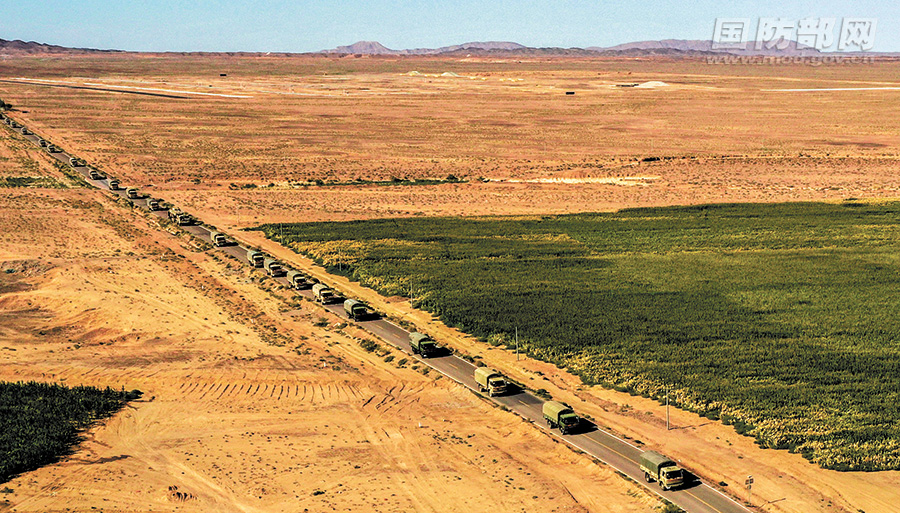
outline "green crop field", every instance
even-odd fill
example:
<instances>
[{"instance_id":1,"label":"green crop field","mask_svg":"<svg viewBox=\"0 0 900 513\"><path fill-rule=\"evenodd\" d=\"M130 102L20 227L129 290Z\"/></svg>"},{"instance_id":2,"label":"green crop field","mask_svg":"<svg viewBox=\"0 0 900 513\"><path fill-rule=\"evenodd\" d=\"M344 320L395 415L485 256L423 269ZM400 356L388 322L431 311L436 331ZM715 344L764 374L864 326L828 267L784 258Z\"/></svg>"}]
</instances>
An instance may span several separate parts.
<instances>
[{"instance_id":1,"label":"green crop field","mask_svg":"<svg viewBox=\"0 0 900 513\"><path fill-rule=\"evenodd\" d=\"M79 431L88 427L96 420L111 416L125 405L126 401L137 398L141 392L114 391L108 388L104 390L88 387L68 388L60 385L37 383L0 383L0 482L5 482L15 475L55 461L61 456L67 454L79 440Z\"/></svg>"},{"instance_id":2,"label":"green crop field","mask_svg":"<svg viewBox=\"0 0 900 513\"><path fill-rule=\"evenodd\" d=\"M734 426L738 432L755 437L760 446L795 450L823 467L844 470L900 469L900 203L845 202L841 204L718 205L628 210L614 213L518 218L427 218L262 226L266 234L327 266L387 295L405 295L444 321L495 345L508 344L516 328L528 354L569 369L587 382L660 399L667 384L675 388L678 405Z\"/></svg>"}]
</instances>

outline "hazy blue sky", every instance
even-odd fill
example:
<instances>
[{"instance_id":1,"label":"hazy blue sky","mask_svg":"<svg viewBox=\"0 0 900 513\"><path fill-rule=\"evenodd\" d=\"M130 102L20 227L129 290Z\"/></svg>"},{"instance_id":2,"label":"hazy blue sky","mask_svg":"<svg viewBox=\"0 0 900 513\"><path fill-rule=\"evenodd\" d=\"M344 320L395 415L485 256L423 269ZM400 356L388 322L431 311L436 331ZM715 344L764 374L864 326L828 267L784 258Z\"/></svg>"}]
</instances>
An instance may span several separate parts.
<instances>
[{"instance_id":1,"label":"hazy blue sky","mask_svg":"<svg viewBox=\"0 0 900 513\"><path fill-rule=\"evenodd\" d=\"M142 2L123 0L47 0L40 2L5 0L0 15L0 37L68 46L147 51L315 51L364 40L375 40L391 48L435 47L471 41L501 40L518 42L530 46L609 46L625 42L653 39L711 39L716 17L750 18L754 24L759 17L779 17L794 20L809 17L830 17L840 19L847 17L878 19L874 51L900 51L900 2L892 0L833 1L749 1L675 0L651 3L639 0L588 1L574 0L480 0L406 1L400 0L298 1L146 0Z\"/></svg>"}]
</instances>

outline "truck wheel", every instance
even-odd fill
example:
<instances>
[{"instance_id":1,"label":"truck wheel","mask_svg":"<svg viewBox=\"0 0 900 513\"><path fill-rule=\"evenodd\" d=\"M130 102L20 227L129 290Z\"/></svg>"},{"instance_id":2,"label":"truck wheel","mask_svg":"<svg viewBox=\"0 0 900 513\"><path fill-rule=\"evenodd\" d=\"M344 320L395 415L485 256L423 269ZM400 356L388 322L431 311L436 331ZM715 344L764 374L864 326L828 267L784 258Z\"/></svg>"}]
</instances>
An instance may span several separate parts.
<instances>
[{"instance_id":1,"label":"truck wheel","mask_svg":"<svg viewBox=\"0 0 900 513\"><path fill-rule=\"evenodd\" d=\"M652 481L650 474L647 472L645 472L645 481L649 483L650 482Z\"/></svg>"},{"instance_id":2,"label":"truck wheel","mask_svg":"<svg viewBox=\"0 0 900 513\"><path fill-rule=\"evenodd\" d=\"M666 491L668 488L664 485L662 481L660 479L659 484L660 488L664 491Z\"/></svg>"}]
</instances>

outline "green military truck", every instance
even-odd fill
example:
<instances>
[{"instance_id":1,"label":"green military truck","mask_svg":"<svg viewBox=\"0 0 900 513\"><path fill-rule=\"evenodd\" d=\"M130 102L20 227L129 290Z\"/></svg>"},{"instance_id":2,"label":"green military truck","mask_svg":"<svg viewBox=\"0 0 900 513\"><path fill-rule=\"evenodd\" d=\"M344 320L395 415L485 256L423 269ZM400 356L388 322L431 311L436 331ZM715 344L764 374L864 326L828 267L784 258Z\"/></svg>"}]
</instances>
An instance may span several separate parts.
<instances>
[{"instance_id":1,"label":"green military truck","mask_svg":"<svg viewBox=\"0 0 900 513\"><path fill-rule=\"evenodd\" d=\"M219 232L210 232L210 239L213 245L218 247L222 247L228 245L228 240L224 234Z\"/></svg>"},{"instance_id":2,"label":"green military truck","mask_svg":"<svg viewBox=\"0 0 900 513\"><path fill-rule=\"evenodd\" d=\"M168 218L172 221L181 226L188 225L192 224L194 221L193 217L188 214L183 212L177 208L173 208L168 211Z\"/></svg>"},{"instance_id":3,"label":"green military truck","mask_svg":"<svg viewBox=\"0 0 900 513\"><path fill-rule=\"evenodd\" d=\"M339 297L335 294L334 290L330 288L326 285L321 283L313 285L312 290L314 296L314 300L324 305L333 303L339 300Z\"/></svg>"},{"instance_id":4,"label":"green military truck","mask_svg":"<svg viewBox=\"0 0 900 513\"><path fill-rule=\"evenodd\" d=\"M149 210L153 211L157 211L162 210L162 208L160 200L151 198L147 202L147 206ZM118 182L114 180L110 180L110 189L113 189L113 182L117 183L116 184L116 188L118 186Z\"/></svg>"},{"instance_id":5,"label":"green military truck","mask_svg":"<svg viewBox=\"0 0 900 513\"><path fill-rule=\"evenodd\" d=\"M508 385L502 374L493 369L486 367L476 367L474 374L475 381L478 385L481 392L486 392L491 397L503 394L507 392Z\"/></svg>"},{"instance_id":6,"label":"green military truck","mask_svg":"<svg viewBox=\"0 0 900 513\"><path fill-rule=\"evenodd\" d=\"M286 273L282 265L277 261L273 259L264 259L264 268L266 272L269 276L276 277L282 276L286 274Z\"/></svg>"},{"instance_id":7,"label":"green military truck","mask_svg":"<svg viewBox=\"0 0 900 513\"><path fill-rule=\"evenodd\" d=\"M367 305L355 299L348 299L344 301L344 309L349 319L357 321L377 317L373 309L372 309Z\"/></svg>"},{"instance_id":8,"label":"green military truck","mask_svg":"<svg viewBox=\"0 0 900 513\"><path fill-rule=\"evenodd\" d=\"M46 147L46 151L49 153L60 153L62 150L58 147L52 144L50 144Z\"/></svg>"},{"instance_id":9,"label":"green military truck","mask_svg":"<svg viewBox=\"0 0 900 513\"><path fill-rule=\"evenodd\" d=\"M543 404L542 411L543 415L550 429L559 428L561 434L566 435L575 431L580 424L580 420L571 407L564 403L553 401L548 401Z\"/></svg>"},{"instance_id":10,"label":"green military truck","mask_svg":"<svg viewBox=\"0 0 900 513\"><path fill-rule=\"evenodd\" d=\"M115 191L115 190L119 190L120 186L120 181L117 179L115 179L114 178L109 180L109 189Z\"/></svg>"},{"instance_id":11,"label":"green military truck","mask_svg":"<svg viewBox=\"0 0 900 513\"><path fill-rule=\"evenodd\" d=\"M89 172L89 178L93 180L102 180L106 178L101 172L95 169L90 169Z\"/></svg>"},{"instance_id":12,"label":"green military truck","mask_svg":"<svg viewBox=\"0 0 900 513\"><path fill-rule=\"evenodd\" d=\"M314 284L314 282L309 276L304 273L297 271L290 271L287 276L289 284L294 288L298 290L302 290L311 288Z\"/></svg>"},{"instance_id":13,"label":"green military truck","mask_svg":"<svg viewBox=\"0 0 900 513\"><path fill-rule=\"evenodd\" d=\"M439 346L435 342L435 341L425 334L417 332L409 333L409 342L411 349L414 354L418 354L425 358L436 356L439 350Z\"/></svg>"},{"instance_id":14,"label":"green military truck","mask_svg":"<svg viewBox=\"0 0 900 513\"><path fill-rule=\"evenodd\" d=\"M648 483L656 480L664 491L680 486L684 483L684 471L678 467L676 463L669 458L655 451L648 451L641 454L640 459L640 469L645 475L645 479Z\"/></svg>"},{"instance_id":15,"label":"green military truck","mask_svg":"<svg viewBox=\"0 0 900 513\"><path fill-rule=\"evenodd\" d=\"M257 251L253 250L248 250L247 257L248 261L253 267L260 268L264 267L265 258L263 254Z\"/></svg>"},{"instance_id":16,"label":"green military truck","mask_svg":"<svg viewBox=\"0 0 900 513\"><path fill-rule=\"evenodd\" d=\"M131 188L127 188L126 191L126 197L129 199L138 199L141 197L140 193L138 189L133 187Z\"/></svg>"}]
</instances>

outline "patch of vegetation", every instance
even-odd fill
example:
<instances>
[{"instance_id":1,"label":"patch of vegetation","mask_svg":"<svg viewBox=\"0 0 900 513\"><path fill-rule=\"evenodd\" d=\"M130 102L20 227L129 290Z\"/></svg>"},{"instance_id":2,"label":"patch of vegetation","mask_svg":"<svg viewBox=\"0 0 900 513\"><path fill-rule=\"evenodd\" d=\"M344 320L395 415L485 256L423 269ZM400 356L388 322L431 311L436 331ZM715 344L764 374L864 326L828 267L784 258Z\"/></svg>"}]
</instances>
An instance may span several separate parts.
<instances>
[{"instance_id":1,"label":"patch of vegetation","mask_svg":"<svg viewBox=\"0 0 900 513\"><path fill-rule=\"evenodd\" d=\"M0 177L0 188L32 187L45 188L65 188L65 186L51 177L45 176L28 176L10 177Z\"/></svg>"},{"instance_id":2,"label":"patch of vegetation","mask_svg":"<svg viewBox=\"0 0 900 513\"><path fill-rule=\"evenodd\" d=\"M428 179L414 178L410 179L406 178L393 177L389 180L368 180L360 178L350 181L331 181L315 180L311 182L296 184L301 187L322 186L355 186L364 185L387 186L413 186L436 185L451 183L465 183L468 181L451 174L443 179Z\"/></svg>"},{"instance_id":3,"label":"patch of vegetation","mask_svg":"<svg viewBox=\"0 0 900 513\"><path fill-rule=\"evenodd\" d=\"M507 349L518 327L520 350L577 374L588 384L598 384L660 400L669 385L671 403L730 424L763 446L797 451L823 467L842 470L900 470L900 278L900 204L853 202L842 204L713 205L627 210L614 213L535 217L429 218L262 226L269 237L283 236L290 247L348 275L385 295L413 296L422 308L437 315L445 323Z\"/></svg>"},{"instance_id":4,"label":"patch of vegetation","mask_svg":"<svg viewBox=\"0 0 900 513\"><path fill-rule=\"evenodd\" d=\"M72 447L79 442L79 432L87 428L95 421L113 415L129 401L140 397L140 391L115 391L108 388L104 390L88 387L68 388L62 385L31 382L21 383L0 383L0 482L5 482L15 475L55 461L61 456L68 454Z\"/></svg>"}]
</instances>

